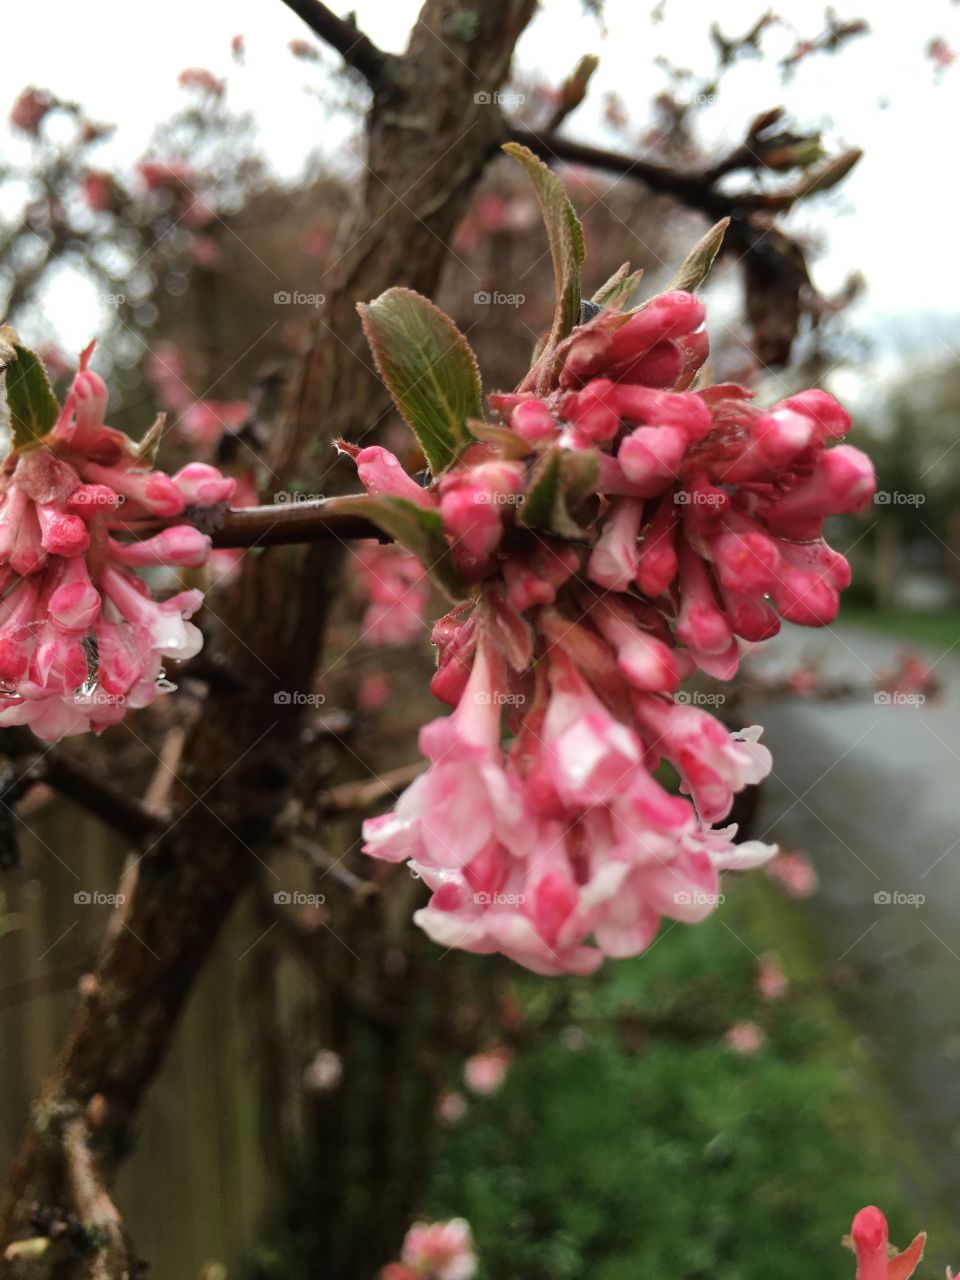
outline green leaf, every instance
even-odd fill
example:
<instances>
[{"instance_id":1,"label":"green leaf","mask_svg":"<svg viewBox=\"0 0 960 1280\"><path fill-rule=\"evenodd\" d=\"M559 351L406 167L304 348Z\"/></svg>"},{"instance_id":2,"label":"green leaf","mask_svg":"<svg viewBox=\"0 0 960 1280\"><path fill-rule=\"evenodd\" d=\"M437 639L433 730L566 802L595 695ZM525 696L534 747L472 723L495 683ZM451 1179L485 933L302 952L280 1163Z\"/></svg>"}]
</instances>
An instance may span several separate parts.
<instances>
[{"instance_id":1,"label":"green leaf","mask_svg":"<svg viewBox=\"0 0 960 1280\"><path fill-rule=\"evenodd\" d=\"M516 143L505 143L502 150L524 166L532 180L545 222L549 240L556 284L556 299L554 319L550 334L541 357L549 383L550 356L555 348L571 331L578 321L581 307L581 269L584 257L584 245L582 229L561 181L552 170L525 147Z\"/></svg>"},{"instance_id":2,"label":"green leaf","mask_svg":"<svg viewBox=\"0 0 960 1280\"><path fill-rule=\"evenodd\" d=\"M397 408L415 434L434 476L451 464L461 448L471 440L466 419L482 417L481 385L476 359L465 338L450 318L421 294L405 288L391 288L371 303L358 305L362 321L378 370Z\"/></svg>"},{"instance_id":3,"label":"green leaf","mask_svg":"<svg viewBox=\"0 0 960 1280\"><path fill-rule=\"evenodd\" d=\"M502 458L517 459L528 456L533 450L521 436L508 428L479 421L471 420L469 424L470 431L476 439L495 447Z\"/></svg>"},{"instance_id":4,"label":"green leaf","mask_svg":"<svg viewBox=\"0 0 960 1280\"><path fill-rule=\"evenodd\" d=\"M691 291L697 288L706 278L720 249L727 229L730 223L730 218L726 217L714 225L695 245L667 287L667 292L679 290Z\"/></svg>"},{"instance_id":5,"label":"green leaf","mask_svg":"<svg viewBox=\"0 0 960 1280\"><path fill-rule=\"evenodd\" d=\"M598 475L599 465L593 450L568 450L555 445L543 455L533 471L520 518L523 525L577 541L593 541L593 533L577 521L572 514L590 493L595 491Z\"/></svg>"},{"instance_id":6,"label":"green leaf","mask_svg":"<svg viewBox=\"0 0 960 1280\"><path fill-rule=\"evenodd\" d=\"M406 499L391 497L375 497L361 495L354 497L329 499L329 506L337 511L367 519L415 555L450 599L456 601L468 598L469 590L460 580L452 564L450 549L443 532L443 523L438 511L423 508Z\"/></svg>"},{"instance_id":7,"label":"green leaf","mask_svg":"<svg viewBox=\"0 0 960 1280\"><path fill-rule=\"evenodd\" d=\"M618 310L628 305L636 292L643 275L643 268L630 273L630 263L625 262L617 270L593 295L590 301L599 306Z\"/></svg>"},{"instance_id":8,"label":"green leaf","mask_svg":"<svg viewBox=\"0 0 960 1280\"><path fill-rule=\"evenodd\" d=\"M60 406L51 388L41 361L33 351L21 345L10 329L5 329L3 346L7 349L12 348L14 355L5 365L6 396L9 409L14 448L18 448L37 442L52 429L60 413Z\"/></svg>"}]
</instances>

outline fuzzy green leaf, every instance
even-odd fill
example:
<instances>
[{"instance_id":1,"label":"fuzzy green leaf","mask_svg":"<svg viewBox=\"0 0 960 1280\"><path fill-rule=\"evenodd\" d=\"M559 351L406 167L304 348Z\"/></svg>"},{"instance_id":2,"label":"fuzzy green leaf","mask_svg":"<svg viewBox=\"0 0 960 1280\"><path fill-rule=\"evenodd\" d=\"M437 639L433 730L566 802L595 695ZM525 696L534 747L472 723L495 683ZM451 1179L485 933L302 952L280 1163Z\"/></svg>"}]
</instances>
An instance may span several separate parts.
<instances>
[{"instance_id":1,"label":"fuzzy green leaf","mask_svg":"<svg viewBox=\"0 0 960 1280\"><path fill-rule=\"evenodd\" d=\"M678 290L691 291L697 288L706 278L721 247L730 220L728 216L715 224L695 245L667 287L667 291L674 291Z\"/></svg>"},{"instance_id":2,"label":"fuzzy green leaf","mask_svg":"<svg viewBox=\"0 0 960 1280\"><path fill-rule=\"evenodd\" d=\"M460 449L471 440L466 419L482 417L481 385L476 359L465 338L450 318L425 297L407 288L391 288L371 303L359 305L363 326L378 369L398 409L415 434L434 475L438 474L452 463Z\"/></svg>"},{"instance_id":3,"label":"fuzzy green leaf","mask_svg":"<svg viewBox=\"0 0 960 1280\"><path fill-rule=\"evenodd\" d=\"M14 447L18 448L37 442L52 429L60 413L60 406L51 388L41 360L32 350L21 345L14 337L8 345L12 346L13 356L5 365L6 392ZM9 329L4 332L9 335Z\"/></svg>"},{"instance_id":4,"label":"fuzzy green leaf","mask_svg":"<svg viewBox=\"0 0 960 1280\"><path fill-rule=\"evenodd\" d=\"M554 348L567 336L578 322L581 305L581 269L584 257L584 245L582 229L562 183L555 173L526 147L516 143L506 143L502 150L523 165L532 180L545 222L549 240L556 284L556 300L553 324L541 359L547 361Z\"/></svg>"}]
</instances>

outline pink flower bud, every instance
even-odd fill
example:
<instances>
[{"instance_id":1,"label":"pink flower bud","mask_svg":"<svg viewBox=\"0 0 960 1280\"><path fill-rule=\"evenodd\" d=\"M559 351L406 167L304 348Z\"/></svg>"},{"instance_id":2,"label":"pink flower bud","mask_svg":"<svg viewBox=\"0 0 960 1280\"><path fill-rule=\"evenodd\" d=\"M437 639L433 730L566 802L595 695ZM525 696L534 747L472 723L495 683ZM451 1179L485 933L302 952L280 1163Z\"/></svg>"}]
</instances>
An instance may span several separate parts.
<instances>
[{"instance_id":1,"label":"pink flower bud","mask_svg":"<svg viewBox=\"0 0 960 1280\"><path fill-rule=\"evenodd\" d=\"M48 610L51 618L63 631L85 633L94 623L99 613L101 600L89 577L85 558L79 557L67 561L59 584L48 600Z\"/></svg>"},{"instance_id":2,"label":"pink flower bud","mask_svg":"<svg viewBox=\"0 0 960 1280\"><path fill-rule=\"evenodd\" d=\"M820 431L820 437L842 437L848 432L852 424L850 416L832 395L820 389L808 389L786 399L777 408L786 408L805 415L814 421Z\"/></svg>"},{"instance_id":3,"label":"pink flower bud","mask_svg":"<svg viewBox=\"0 0 960 1280\"><path fill-rule=\"evenodd\" d=\"M188 464L175 473L172 479L172 483L184 503L191 505L212 506L227 501L232 497L236 487L236 478L224 476L216 467L204 463L197 462ZM183 508L182 504L177 510L167 513L175 516ZM154 472L154 476L163 474Z\"/></svg>"},{"instance_id":4,"label":"pink flower bud","mask_svg":"<svg viewBox=\"0 0 960 1280\"><path fill-rule=\"evenodd\" d=\"M674 481L678 476L680 464L687 449L688 441L683 432L677 427L640 427L624 438L619 447L617 458L626 477L642 492L654 497Z\"/></svg>"},{"instance_id":5,"label":"pink flower bud","mask_svg":"<svg viewBox=\"0 0 960 1280\"><path fill-rule=\"evenodd\" d=\"M691 333L702 324L705 313L704 305L687 292L675 291L660 295L652 300L611 335L610 366L626 365L649 350L659 342Z\"/></svg>"},{"instance_id":6,"label":"pink flower bud","mask_svg":"<svg viewBox=\"0 0 960 1280\"><path fill-rule=\"evenodd\" d=\"M541 400L527 400L516 406L511 413L510 420L511 428L529 444L533 445L543 440L550 439L557 434L557 424L549 408Z\"/></svg>"},{"instance_id":7,"label":"pink flower bud","mask_svg":"<svg viewBox=\"0 0 960 1280\"><path fill-rule=\"evenodd\" d=\"M678 428L690 443L699 441L710 431L712 423L711 414L703 400L696 394L684 392L678 393L657 390L653 388L627 384L616 384L611 397L621 417L630 423L660 427L668 426Z\"/></svg>"},{"instance_id":8,"label":"pink flower bud","mask_svg":"<svg viewBox=\"0 0 960 1280\"><path fill-rule=\"evenodd\" d=\"M665 591L676 577L678 566L676 543L677 508L672 499L673 495L668 493L660 502L641 543L636 581L643 594L654 599Z\"/></svg>"},{"instance_id":9,"label":"pink flower bud","mask_svg":"<svg viewBox=\"0 0 960 1280\"><path fill-rule=\"evenodd\" d=\"M86 550L90 542L90 537L84 521L78 516L63 512L60 508L50 505L36 504L36 511L41 531L41 544L47 552L68 558L80 555Z\"/></svg>"},{"instance_id":10,"label":"pink flower bud","mask_svg":"<svg viewBox=\"0 0 960 1280\"><path fill-rule=\"evenodd\" d=\"M669 388L675 385L684 372L684 354L678 343L671 341L664 341L657 344L630 364L618 372L618 380L625 383L633 383L652 388Z\"/></svg>"},{"instance_id":11,"label":"pink flower bud","mask_svg":"<svg viewBox=\"0 0 960 1280\"><path fill-rule=\"evenodd\" d=\"M372 497L397 497L405 499L424 509L434 509L437 504L435 497L420 487L417 483L404 469L400 461L393 453L379 446L369 446L358 451L354 456L361 482Z\"/></svg>"},{"instance_id":12,"label":"pink flower bud","mask_svg":"<svg viewBox=\"0 0 960 1280\"><path fill-rule=\"evenodd\" d=\"M212 548L211 539L191 525L177 525L167 527L154 536L141 541L122 544L111 538L109 544L111 557L115 562L130 566L172 565L199 568L206 563Z\"/></svg>"},{"instance_id":13,"label":"pink flower bud","mask_svg":"<svg viewBox=\"0 0 960 1280\"><path fill-rule=\"evenodd\" d=\"M618 432L620 425L620 418L612 392L614 384L608 379L598 377L589 382L582 390L566 394L561 401L561 412L564 418L573 424L588 441L604 441L612 439Z\"/></svg>"},{"instance_id":14,"label":"pink flower bud","mask_svg":"<svg viewBox=\"0 0 960 1280\"><path fill-rule=\"evenodd\" d=\"M565 389L579 386L603 372L610 362L611 340L608 334L593 330L575 339L568 350L560 376L560 387Z\"/></svg>"},{"instance_id":15,"label":"pink flower bud","mask_svg":"<svg viewBox=\"0 0 960 1280\"><path fill-rule=\"evenodd\" d=\"M146 512L163 517L174 517L183 511L185 502L178 487L170 477L159 471L144 472L104 466L91 462L84 462L81 467L86 480L110 487L127 499L136 503Z\"/></svg>"},{"instance_id":16,"label":"pink flower bud","mask_svg":"<svg viewBox=\"0 0 960 1280\"><path fill-rule=\"evenodd\" d=\"M760 531L743 533L725 532L715 537L709 545L714 569L723 588L742 594L761 594L769 590L776 580L780 564L780 557L774 540Z\"/></svg>"},{"instance_id":17,"label":"pink flower bud","mask_svg":"<svg viewBox=\"0 0 960 1280\"><path fill-rule=\"evenodd\" d=\"M635 576L639 563L638 535L643 512L643 503L640 499L621 498L614 501L603 525L601 535L591 554L587 568L587 573L591 580L610 590L625 591Z\"/></svg>"},{"instance_id":18,"label":"pink flower bud","mask_svg":"<svg viewBox=\"0 0 960 1280\"><path fill-rule=\"evenodd\" d=\"M681 606L677 619L677 634L691 647L709 654L723 653L730 647L732 633L726 617L718 603L704 562L684 539L681 543L680 562Z\"/></svg>"}]
</instances>

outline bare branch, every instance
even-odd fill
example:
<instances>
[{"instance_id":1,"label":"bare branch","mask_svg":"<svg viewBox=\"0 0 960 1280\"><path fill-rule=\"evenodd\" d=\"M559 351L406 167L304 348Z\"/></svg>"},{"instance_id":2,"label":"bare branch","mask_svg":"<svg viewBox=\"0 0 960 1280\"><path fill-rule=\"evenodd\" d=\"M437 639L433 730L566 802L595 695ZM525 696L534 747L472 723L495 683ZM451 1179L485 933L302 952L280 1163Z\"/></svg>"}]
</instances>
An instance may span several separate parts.
<instances>
[{"instance_id":1,"label":"bare branch","mask_svg":"<svg viewBox=\"0 0 960 1280\"><path fill-rule=\"evenodd\" d=\"M284 0L288 7L300 17L316 35L340 53L347 64L359 72L374 89L378 88L386 78L386 71L393 57L380 50L366 34L359 30L352 18L340 18L320 0Z\"/></svg>"}]
</instances>

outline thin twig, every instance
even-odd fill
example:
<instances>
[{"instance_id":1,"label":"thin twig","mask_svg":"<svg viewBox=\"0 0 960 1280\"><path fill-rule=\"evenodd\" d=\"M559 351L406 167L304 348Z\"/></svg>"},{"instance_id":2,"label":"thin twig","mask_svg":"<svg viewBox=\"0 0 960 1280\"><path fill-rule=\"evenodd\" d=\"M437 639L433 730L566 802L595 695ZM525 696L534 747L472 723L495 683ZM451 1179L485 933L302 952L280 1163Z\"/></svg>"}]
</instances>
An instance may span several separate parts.
<instances>
[{"instance_id":1,"label":"thin twig","mask_svg":"<svg viewBox=\"0 0 960 1280\"><path fill-rule=\"evenodd\" d=\"M386 71L393 58L382 50L348 18L341 18L319 0L284 0L288 7L300 17L316 35L340 53L346 63L360 73L374 89L379 87L386 77Z\"/></svg>"}]
</instances>

